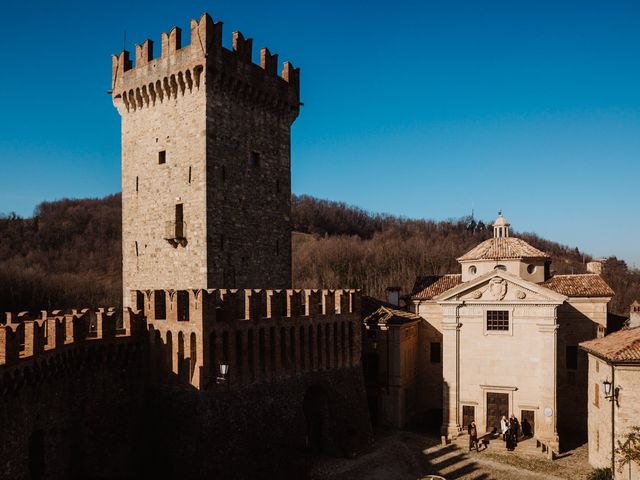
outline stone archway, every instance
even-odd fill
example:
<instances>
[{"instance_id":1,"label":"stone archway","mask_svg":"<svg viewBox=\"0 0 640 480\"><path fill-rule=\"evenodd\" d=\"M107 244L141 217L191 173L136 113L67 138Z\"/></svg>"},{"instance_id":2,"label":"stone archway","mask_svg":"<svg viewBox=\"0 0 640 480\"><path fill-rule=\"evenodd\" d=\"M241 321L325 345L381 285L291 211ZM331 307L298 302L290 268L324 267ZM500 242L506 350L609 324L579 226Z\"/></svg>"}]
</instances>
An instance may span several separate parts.
<instances>
[{"instance_id":1,"label":"stone archway","mask_svg":"<svg viewBox=\"0 0 640 480\"><path fill-rule=\"evenodd\" d=\"M303 402L303 407L306 423L306 446L309 451L315 453L324 453L329 447L329 442L330 438L329 431L329 414L328 397L325 391L322 387L314 385L308 388L305 394Z\"/></svg>"}]
</instances>

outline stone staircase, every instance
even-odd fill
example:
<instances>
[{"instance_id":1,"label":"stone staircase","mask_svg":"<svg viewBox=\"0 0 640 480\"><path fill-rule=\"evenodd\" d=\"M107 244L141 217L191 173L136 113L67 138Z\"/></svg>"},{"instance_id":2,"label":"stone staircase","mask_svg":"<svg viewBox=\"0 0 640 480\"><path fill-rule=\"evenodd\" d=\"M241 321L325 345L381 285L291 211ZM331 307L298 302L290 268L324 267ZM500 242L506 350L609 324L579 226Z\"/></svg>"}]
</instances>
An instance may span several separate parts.
<instances>
[{"instance_id":1,"label":"stone staircase","mask_svg":"<svg viewBox=\"0 0 640 480\"><path fill-rule=\"evenodd\" d=\"M521 439L518 443L516 448L513 452L509 452L506 447L506 443L502 440L501 436L495 436L489 433L479 436L480 446L481 451L487 451L495 453L514 453L521 455L539 456L544 455L541 449L537 446L537 442L535 438ZM469 438L467 434L461 434L452 442L462 449L468 452L468 446Z\"/></svg>"}]
</instances>

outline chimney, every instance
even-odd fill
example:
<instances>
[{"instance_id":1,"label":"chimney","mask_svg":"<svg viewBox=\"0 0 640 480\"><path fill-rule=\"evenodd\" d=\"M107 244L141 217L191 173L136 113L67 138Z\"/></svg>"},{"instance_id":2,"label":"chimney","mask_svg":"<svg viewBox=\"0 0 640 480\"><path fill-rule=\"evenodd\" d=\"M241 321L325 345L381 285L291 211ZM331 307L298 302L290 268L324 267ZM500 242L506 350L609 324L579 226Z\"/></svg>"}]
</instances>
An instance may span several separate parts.
<instances>
[{"instance_id":1,"label":"chimney","mask_svg":"<svg viewBox=\"0 0 640 480\"><path fill-rule=\"evenodd\" d=\"M594 261L592 261L587 263L586 268L588 273L596 274L601 275L603 272L603 262L598 260Z\"/></svg>"},{"instance_id":2,"label":"chimney","mask_svg":"<svg viewBox=\"0 0 640 480\"><path fill-rule=\"evenodd\" d=\"M400 300L400 294L401 288L399 287L389 287L386 289L387 293L387 299L388 303L393 305L395 306L399 306Z\"/></svg>"},{"instance_id":3,"label":"chimney","mask_svg":"<svg viewBox=\"0 0 640 480\"><path fill-rule=\"evenodd\" d=\"M630 311L630 317L628 323L628 327L633 328L640 327L640 301L636 299L631 306Z\"/></svg>"}]
</instances>

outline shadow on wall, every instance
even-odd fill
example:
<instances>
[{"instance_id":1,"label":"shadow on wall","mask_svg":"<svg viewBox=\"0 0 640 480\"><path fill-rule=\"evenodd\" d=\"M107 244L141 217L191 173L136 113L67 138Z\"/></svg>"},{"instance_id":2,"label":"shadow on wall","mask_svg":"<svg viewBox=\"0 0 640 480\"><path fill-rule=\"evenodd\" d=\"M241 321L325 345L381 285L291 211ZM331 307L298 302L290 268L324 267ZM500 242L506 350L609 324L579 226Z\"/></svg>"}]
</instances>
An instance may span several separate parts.
<instances>
[{"instance_id":1,"label":"shadow on wall","mask_svg":"<svg viewBox=\"0 0 640 480\"><path fill-rule=\"evenodd\" d=\"M360 367L310 372L241 385L228 381L204 381L200 390L190 384L190 378L194 373L188 348L181 347L178 333L178 347L174 349L175 333L167 332L165 341L157 332L150 355L152 364L149 402L145 408L145 441L139 472L160 478L223 478L227 479L262 478L302 479L306 477L318 454L353 456L360 445L367 445L370 434L367 412L362 410L366 402L363 387L360 396L353 385L363 381Z\"/></svg>"}]
</instances>

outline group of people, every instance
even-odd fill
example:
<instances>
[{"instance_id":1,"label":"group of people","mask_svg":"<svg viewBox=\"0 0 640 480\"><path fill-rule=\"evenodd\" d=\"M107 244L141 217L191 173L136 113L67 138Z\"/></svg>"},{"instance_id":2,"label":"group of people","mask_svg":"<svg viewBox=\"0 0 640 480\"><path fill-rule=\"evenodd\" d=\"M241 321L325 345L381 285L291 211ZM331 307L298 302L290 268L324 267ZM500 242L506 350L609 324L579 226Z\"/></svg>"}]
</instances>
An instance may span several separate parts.
<instances>
[{"instance_id":1,"label":"group of people","mask_svg":"<svg viewBox=\"0 0 640 480\"><path fill-rule=\"evenodd\" d=\"M505 415L501 417L500 425L503 441L505 441L507 450L512 451L517 447L518 439L522 436L529 439L532 435L532 427L526 418L524 419L521 426L517 418L512 414L508 420ZM475 421L471 421L467 428L469 436L469 451L473 450L480 451L480 443L478 439L478 430Z\"/></svg>"},{"instance_id":2,"label":"group of people","mask_svg":"<svg viewBox=\"0 0 640 480\"><path fill-rule=\"evenodd\" d=\"M512 414L508 420L503 415L500 423L503 439L506 443L507 450L511 451L515 449L521 435L525 438L530 438L532 435L532 430L531 425L526 418L523 421L521 427L517 418Z\"/></svg>"}]
</instances>

